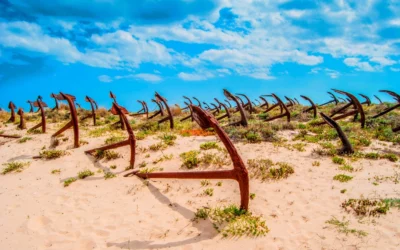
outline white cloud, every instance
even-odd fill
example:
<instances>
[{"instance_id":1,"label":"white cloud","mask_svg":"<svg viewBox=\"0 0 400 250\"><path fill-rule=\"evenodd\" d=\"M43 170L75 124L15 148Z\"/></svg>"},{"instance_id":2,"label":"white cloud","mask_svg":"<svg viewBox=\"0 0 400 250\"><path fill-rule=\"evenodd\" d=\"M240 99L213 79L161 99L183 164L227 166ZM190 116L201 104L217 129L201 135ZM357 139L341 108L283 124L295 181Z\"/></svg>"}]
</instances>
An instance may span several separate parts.
<instances>
[{"instance_id":1,"label":"white cloud","mask_svg":"<svg viewBox=\"0 0 400 250\"><path fill-rule=\"evenodd\" d=\"M369 62L363 62L358 58L345 58L343 62L348 66L354 67L357 69L355 70L371 72L377 71L377 68L374 67L369 64Z\"/></svg>"},{"instance_id":2,"label":"white cloud","mask_svg":"<svg viewBox=\"0 0 400 250\"><path fill-rule=\"evenodd\" d=\"M178 75L179 78L185 81L202 81L207 79L213 77L213 75L210 75L198 73L190 73L180 72Z\"/></svg>"},{"instance_id":3,"label":"white cloud","mask_svg":"<svg viewBox=\"0 0 400 250\"><path fill-rule=\"evenodd\" d=\"M293 10L289 10L284 12L286 15L292 18L293 18L297 19L302 17L306 15L307 13L308 12L304 10L300 10L294 9Z\"/></svg>"},{"instance_id":4,"label":"white cloud","mask_svg":"<svg viewBox=\"0 0 400 250\"><path fill-rule=\"evenodd\" d=\"M111 76L106 75L100 75L98 78L98 80L102 82L108 82L106 83L111 82L114 80L110 77Z\"/></svg>"},{"instance_id":5,"label":"white cloud","mask_svg":"<svg viewBox=\"0 0 400 250\"><path fill-rule=\"evenodd\" d=\"M396 68L392 67L389 69L394 72L400 72L400 68Z\"/></svg>"},{"instance_id":6,"label":"white cloud","mask_svg":"<svg viewBox=\"0 0 400 250\"><path fill-rule=\"evenodd\" d=\"M389 66L397 63L396 62L396 61L383 57L374 57L369 60L372 62L374 62L380 64L382 66Z\"/></svg>"},{"instance_id":7,"label":"white cloud","mask_svg":"<svg viewBox=\"0 0 400 250\"><path fill-rule=\"evenodd\" d=\"M327 68L312 68L309 74L315 74L324 73L330 77L330 78L335 79L340 78L338 77L342 74L338 71Z\"/></svg>"},{"instance_id":8,"label":"white cloud","mask_svg":"<svg viewBox=\"0 0 400 250\"><path fill-rule=\"evenodd\" d=\"M154 74L140 73L142 74L136 74L135 77L141 79L145 81L152 82L158 82L162 80L163 79L159 76Z\"/></svg>"},{"instance_id":9,"label":"white cloud","mask_svg":"<svg viewBox=\"0 0 400 250\"><path fill-rule=\"evenodd\" d=\"M393 19L389 21L389 24L395 26L400 26L400 18L396 18L398 19Z\"/></svg>"}]
</instances>

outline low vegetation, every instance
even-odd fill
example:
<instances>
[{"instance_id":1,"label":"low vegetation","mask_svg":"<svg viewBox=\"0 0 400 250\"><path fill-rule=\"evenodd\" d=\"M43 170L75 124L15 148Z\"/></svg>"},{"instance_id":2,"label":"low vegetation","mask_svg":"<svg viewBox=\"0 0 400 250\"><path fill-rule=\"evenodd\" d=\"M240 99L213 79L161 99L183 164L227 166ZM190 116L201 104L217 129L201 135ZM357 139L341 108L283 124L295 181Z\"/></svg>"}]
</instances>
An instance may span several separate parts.
<instances>
[{"instance_id":1,"label":"low vegetation","mask_svg":"<svg viewBox=\"0 0 400 250\"><path fill-rule=\"evenodd\" d=\"M249 159L247 163L248 164L248 168L250 175L250 177L255 178L257 178L263 180L277 180L287 178L292 174L294 173L294 168L289 164L284 162L280 162L274 163L272 160L268 159Z\"/></svg>"},{"instance_id":2,"label":"low vegetation","mask_svg":"<svg viewBox=\"0 0 400 250\"><path fill-rule=\"evenodd\" d=\"M39 154L42 159L50 160L52 159L56 159L61 157L67 154L66 153L66 152L62 150L44 150L39 153Z\"/></svg>"},{"instance_id":3,"label":"low vegetation","mask_svg":"<svg viewBox=\"0 0 400 250\"><path fill-rule=\"evenodd\" d=\"M252 237L258 237L265 236L269 231L264 220L259 216L255 216L249 211L242 210L234 205L220 208L204 208L198 209L195 215L194 220L196 221L208 219L212 222L217 232L222 233L223 237L239 237L243 236Z\"/></svg>"},{"instance_id":4,"label":"low vegetation","mask_svg":"<svg viewBox=\"0 0 400 250\"><path fill-rule=\"evenodd\" d=\"M3 164L5 167L2 171L3 176L4 175L10 173L16 172L18 173L23 171L25 167L29 166L30 164L30 162L20 162L15 161L11 162Z\"/></svg>"}]
</instances>

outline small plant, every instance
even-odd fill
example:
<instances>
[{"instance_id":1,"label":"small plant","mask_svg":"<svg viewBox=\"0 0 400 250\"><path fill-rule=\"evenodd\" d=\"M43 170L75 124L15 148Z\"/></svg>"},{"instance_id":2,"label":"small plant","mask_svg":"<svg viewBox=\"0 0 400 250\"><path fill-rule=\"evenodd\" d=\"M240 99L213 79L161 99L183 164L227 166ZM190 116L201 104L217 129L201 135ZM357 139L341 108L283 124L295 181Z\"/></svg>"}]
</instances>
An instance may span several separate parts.
<instances>
[{"instance_id":1,"label":"small plant","mask_svg":"<svg viewBox=\"0 0 400 250\"><path fill-rule=\"evenodd\" d=\"M78 173L78 178L81 179L85 179L87 177L95 175L93 174L95 173L89 170L85 170Z\"/></svg>"},{"instance_id":2,"label":"small plant","mask_svg":"<svg viewBox=\"0 0 400 250\"><path fill-rule=\"evenodd\" d=\"M256 196L256 194L254 193L250 193L250 196L249 196L251 200L254 200Z\"/></svg>"},{"instance_id":3,"label":"small plant","mask_svg":"<svg viewBox=\"0 0 400 250\"><path fill-rule=\"evenodd\" d=\"M357 216L379 216L388 212L392 204L387 200L378 200L380 199L371 200L362 198L360 199L351 199L347 200L342 203L341 207L345 209L345 211L349 212L353 211Z\"/></svg>"},{"instance_id":4,"label":"small plant","mask_svg":"<svg viewBox=\"0 0 400 250\"><path fill-rule=\"evenodd\" d=\"M209 196L213 196L213 193L214 189L212 188L208 188L203 191L204 194Z\"/></svg>"},{"instance_id":5,"label":"small plant","mask_svg":"<svg viewBox=\"0 0 400 250\"><path fill-rule=\"evenodd\" d=\"M312 166L316 166L316 167L320 166L320 162L318 161L314 161L312 164Z\"/></svg>"},{"instance_id":6,"label":"small plant","mask_svg":"<svg viewBox=\"0 0 400 250\"><path fill-rule=\"evenodd\" d=\"M149 146L149 149L153 151L156 151L161 150L166 148L166 144L162 143L164 142L160 142Z\"/></svg>"},{"instance_id":7,"label":"small plant","mask_svg":"<svg viewBox=\"0 0 400 250\"><path fill-rule=\"evenodd\" d=\"M75 178L73 177L71 178L70 178L64 181L64 187L67 187L78 179Z\"/></svg>"},{"instance_id":8,"label":"small plant","mask_svg":"<svg viewBox=\"0 0 400 250\"><path fill-rule=\"evenodd\" d=\"M364 156L365 158L370 159L376 160L380 158L380 155L377 153L372 152L370 153L366 153Z\"/></svg>"},{"instance_id":9,"label":"small plant","mask_svg":"<svg viewBox=\"0 0 400 250\"><path fill-rule=\"evenodd\" d=\"M154 167L152 168L142 168L139 172L139 173L144 174L151 173L157 171L157 170L161 171L164 169L160 168Z\"/></svg>"},{"instance_id":10,"label":"small plant","mask_svg":"<svg viewBox=\"0 0 400 250\"><path fill-rule=\"evenodd\" d=\"M175 141L177 138L177 136L173 134L163 134L163 135L159 137L165 144L170 146L173 145L174 145Z\"/></svg>"},{"instance_id":11,"label":"small plant","mask_svg":"<svg viewBox=\"0 0 400 250\"><path fill-rule=\"evenodd\" d=\"M66 152L62 150L44 150L39 153L40 157L48 160L53 159L59 158L64 155L66 154Z\"/></svg>"},{"instance_id":12,"label":"small plant","mask_svg":"<svg viewBox=\"0 0 400 250\"><path fill-rule=\"evenodd\" d=\"M397 155L396 155L392 153L388 154L383 155L382 159L383 158L384 158L392 162L397 162L398 160L398 159Z\"/></svg>"},{"instance_id":13,"label":"small plant","mask_svg":"<svg viewBox=\"0 0 400 250\"><path fill-rule=\"evenodd\" d=\"M112 169L116 169L118 167L115 165L111 165L110 168Z\"/></svg>"},{"instance_id":14,"label":"small plant","mask_svg":"<svg viewBox=\"0 0 400 250\"><path fill-rule=\"evenodd\" d=\"M12 162L3 164L3 165L7 166L3 169L2 174L4 175L8 173L15 172L22 172L24 168L25 167L30 165L30 162Z\"/></svg>"},{"instance_id":15,"label":"small plant","mask_svg":"<svg viewBox=\"0 0 400 250\"><path fill-rule=\"evenodd\" d=\"M163 161L170 160L174 157L173 156L172 154L168 155L163 155L158 158L154 160L153 159L153 164L156 164Z\"/></svg>"},{"instance_id":16,"label":"small plant","mask_svg":"<svg viewBox=\"0 0 400 250\"><path fill-rule=\"evenodd\" d=\"M344 165L339 167L339 169L345 171L349 172L353 172L354 170L355 169L351 166L347 164Z\"/></svg>"},{"instance_id":17,"label":"small plant","mask_svg":"<svg viewBox=\"0 0 400 250\"><path fill-rule=\"evenodd\" d=\"M334 226L337 228L338 232L348 235L349 233L357 235L359 237L363 237L368 235L367 232L361 230L351 229L347 226L349 226L349 221L339 221L337 218L333 217L331 217L333 218L327 221L326 222L326 223Z\"/></svg>"},{"instance_id":18,"label":"small plant","mask_svg":"<svg viewBox=\"0 0 400 250\"><path fill-rule=\"evenodd\" d=\"M201 186L204 186L202 187L206 186L211 185L211 182L208 180L202 180L201 182Z\"/></svg>"},{"instance_id":19,"label":"small plant","mask_svg":"<svg viewBox=\"0 0 400 250\"><path fill-rule=\"evenodd\" d=\"M250 212L241 209L233 205L227 207L210 209L211 208L206 208L198 209L195 215L194 221L198 221L200 219L205 219L209 218L214 225L214 228L219 232L225 237L232 236L232 237L249 236L256 237L265 236L269 231L264 220L260 217L252 215Z\"/></svg>"},{"instance_id":20,"label":"small plant","mask_svg":"<svg viewBox=\"0 0 400 250\"><path fill-rule=\"evenodd\" d=\"M147 162L143 162L145 161L142 162L139 164L138 165L139 168L143 168L147 166Z\"/></svg>"},{"instance_id":21,"label":"small plant","mask_svg":"<svg viewBox=\"0 0 400 250\"><path fill-rule=\"evenodd\" d=\"M301 143L295 143L297 144L293 144L292 147L298 151L300 152L304 152L305 150L305 145L307 144Z\"/></svg>"},{"instance_id":22,"label":"small plant","mask_svg":"<svg viewBox=\"0 0 400 250\"><path fill-rule=\"evenodd\" d=\"M61 172L61 170L59 169L55 169L51 171L51 174L60 174Z\"/></svg>"},{"instance_id":23,"label":"small plant","mask_svg":"<svg viewBox=\"0 0 400 250\"><path fill-rule=\"evenodd\" d=\"M220 186L218 187L222 186L222 181L221 183L220 181L216 183L216 186Z\"/></svg>"},{"instance_id":24,"label":"small plant","mask_svg":"<svg viewBox=\"0 0 400 250\"><path fill-rule=\"evenodd\" d=\"M340 165L344 164L345 162L346 161L342 158L337 156L334 156L332 159L333 163Z\"/></svg>"},{"instance_id":25,"label":"small plant","mask_svg":"<svg viewBox=\"0 0 400 250\"><path fill-rule=\"evenodd\" d=\"M249 143L257 143L261 142L261 137L257 132L249 131L245 136L245 137Z\"/></svg>"},{"instance_id":26,"label":"small plant","mask_svg":"<svg viewBox=\"0 0 400 250\"><path fill-rule=\"evenodd\" d=\"M30 137L24 137L20 139L19 138L18 143L24 143L28 141L28 140L32 140L32 138Z\"/></svg>"},{"instance_id":27,"label":"small plant","mask_svg":"<svg viewBox=\"0 0 400 250\"><path fill-rule=\"evenodd\" d=\"M278 168L270 168L269 171L269 175L271 179L275 179L276 180L284 178L288 178L288 176L294 173L294 171L293 167L288 164L289 163L280 162L276 164L280 167Z\"/></svg>"},{"instance_id":28,"label":"small plant","mask_svg":"<svg viewBox=\"0 0 400 250\"><path fill-rule=\"evenodd\" d=\"M340 174L335 176L334 175L333 180L335 180L339 181L343 183L343 182L347 182L353 179L353 177L342 174Z\"/></svg>"},{"instance_id":29,"label":"small plant","mask_svg":"<svg viewBox=\"0 0 400 250\"><path fill-rule=\"evenodd\" d=\"M106 172L105 174L104 172L104 178L105 180L113 178L117 177L116 176L114 173L110 172Z\"/></svg>"},{"instance_id":30,"label":"small plant","mask_svg":"<svg viewBox=\"0 0 400 250\"><path fill-rule=\"evenodd\" d=\"M342 189L340 192L343 194L344 193L348 190L346 189Z\"/></svg>"},{"instance_id":31,"label":"small plant","mask_svg":"<svg viewBox=\"0 0 400 250\"><path fill-rule=\"evenodd\" d=\"M187 167L185 168L191 169L195 167L197 167L200 162L200 161L199 157L198 159L199 151L193 150L191 151L185 152L181 154L180 155L180 156L183 161L182 167Z\"/></svg>"},{"instance_id":32,"label":"small plant","mask_svg":"<svg viewBox=\"0 0 400 250\"><path fill-rule=\"evenodd\" d=\"M85 140L79 140L79 144L81 145L85 145L89 144L89 142Z\"/></svg>"},{"instance_id":33,"label":"small plant","mask_svg":"<svg viewBox=\"0 0 400 250\"><path fill-rule=\"evenodd\" d=\"M215 142L207 142L200 144L200 149L204 150L217 149L219 148L218 144Z\"/></svg>"},{"instance_id":34,"label":"small plant","mask_svg":"<svg viewBox=\"0 0 400 250\"><path fill-rule=\"evenodd\" d=\"M114 135L110 137L105 140L105 144L107 145L112 144L123 141L125 138L126 137L118 136L114 136Z\"/></svg>"},{"instance_id":35,"label":"small plant","mask_svg":"<svg viewBox=\"0 0 400 250\"><path fill-rule=\"evenodd\" d=\"M121 157L122 156L118 153L114 151L110 150L96 150L94 157L98 160L105 158L107 160L111 160L116 159Z\"/></svg>"}]
</instances>

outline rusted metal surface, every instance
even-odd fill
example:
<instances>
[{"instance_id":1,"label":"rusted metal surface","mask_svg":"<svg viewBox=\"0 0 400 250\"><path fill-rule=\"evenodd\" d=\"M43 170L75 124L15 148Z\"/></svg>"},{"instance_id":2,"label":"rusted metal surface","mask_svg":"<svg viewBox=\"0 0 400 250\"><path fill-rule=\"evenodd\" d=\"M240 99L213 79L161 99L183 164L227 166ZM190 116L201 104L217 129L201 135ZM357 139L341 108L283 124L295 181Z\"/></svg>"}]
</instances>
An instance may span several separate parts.
<instances>
[{"instance_id":1,"label":"rusted metal surface","mask_svg":"<svg viewBox=\"0 0 400 250\"><path fill-rule=\"evenodd\" d=\"M200 171L176 172L158 172L146 173L134 172L135 175L141 178L147 179L152 178L187 179L229 179L236 180L239 184L241 200L240 208L248 211L249 203L249 179L248 172L244 164L244 163L233 144L230 140L228 136L220 126L215 118L207 112L196 106L192 105L193 115L196 122L204 129L213 128L229 153L233 163L233 170Z\"/></svg>"},{"instance_id":2,"label":"rusted metal surface","mask_svg":"<svg viewBox=\"0 0 400 250\"><path fill-rule=\"evenodd\" d=\"M376 95L373 96L379 101L379 104L383 104L383 103L380 98Z\"/></svg>"},{"instance_id":3,"label":"rusted metal surface","mask_svg":"<svg viewBox=\"0 0 400 250\"><path fill-rule=\"evenodd\" d=\"M212 108L205 102L203 102L203 104L206 108L206 110L211 110Z\"/></svg>"},{"instance_id":4,"label":"rusted metal surface","mask_svg":"<svg viewBox=\"0 0 400 250\"><path fill-rule=\"evenodd\" d=\"M150 118L149 116L148 119L151 119L157 116L157 115L161 115L163 118L164 114L164 110L162 105L161 102L155 99L152 99L152 103L153 101L156 105L157 103L158 109L159 107L158 111L154 112L152 116L151 114Z\"/></svg>"},{"instance_id":5,"label":"rusted metal surface","mask_svg":"<svg viewBox=\"0 0 400 250\"><path fill-rule=\"evenodd\" d=\"M392 96L397 102L397 104L393 106L388 108L372 117L373 118L377 118L386 114L393 110L398 108L399 106L400 108L400 95L392 91L386 90L380 90L380 92L386 93Z\"/></svg>"},{"instance_id":6,"label":"rusted metal surface","mask_svg":"<svg viewBox=\"0 0 400 250\"><path fill-rule=\"evenodd\" d=\"M338 151L339 154L350 154L354 153L354 151L351 144L341 128L337 123L336 121L335 121L330 117L321 112L320 114L326 123L336 130L339 137L342 143L343 147L339 150Z\"/></svg>"},{"instance_id":7,"label":"rusted metal surface","mask_svg":"<svg viewBox=\"0 0 400 250\"><path fill-rule=\"evenodd\" d=\"M221 102L216 98L213 99L219 104L219 106L224 108L225 112L225 114L217 118L215 118L219 121L225 118L228 118L228 120L231 116L229 108L225 104Z\"/></svg>"},{"instance_id":8,"label":"rusted metal surface","mask_svg":"<svg viewBox=\"0 0 400 250\"><path fill-rule=\"evenodd\" d=\"M229 108L233 108L232 107L231 103L227 100L223 100L226 101L224 102L228 104Z\"/></svg>"},{"instance_id":9,"label":"rusted metal surface","mask_svg":"<svg viewBox=\"0 0 400 250\"><path fill-rule=\"evenodd\" d=\"M240 121L234 122L228 125L229 126L236 126L240 125L246 127L248 126L248 121L243 108L240 102L237 97L230 93L228 90L224 89L224 93L225 97L232 101L236 103L237 109L239 110L241 118Z\"/></svg>"},{"instance_id":10,"label":"rusted metal surface","mask_svg":"<svg viewBox=\"0 0 400 250\"><path fill-rule=\"evenodd\" d=\"M193 120L193 118L191 106L189 105L192 105L187 102L184 102L187 106L189 110L190 114L189 115L185 117L180 120L182 122L190 118L192 118L192 122Z\"/></svg>"},{"instance_id":11,"label":"rusted metal surface","mask_svg":"<svg viewBox=\"0 0 400 250\"><path fill-rule=\"evenodd\" d=\"M189 105L192 105L192 102L190 98L186 96L183 96L183 98L187 100L189 103L184 102L188 105L181 110L189 110Z\"/></svg>"},{"instance_id":12,"label":"rusted metal surface","mask_svg":"<svg viewBox=\"0 0 400 250\"><path fill-rule=\"evenodd\" d=\"M365 95L361 94L358 94L361 96L366 100L360 104L367 104L367 106L370 106L371 105L371 101L369 97Z\"/></svg>"},{"instance_id":13,"label":"rusted metal surface","mask_svg":"<svg viewBox=\"0 0 400 250\"><path fill-rule=\"evenodd\" d=\"M34 111L33 106L33 102L29 100L26 102L29 103L30 107L30 109L29 113L33 113Z\"/></svg>"},{"instance_id":14,"label":"rusted metal surface","mask_svg":"<svg viewBox=\"0 0 400 250\"><path fill-rule=\"evenodd\" d=\"M168 115L157 122L160 124L169 120L170 124L170 129L173 129L174 127L174 123L173 116L171 110L168 105L167 100L156 92L155 95L156 100L157 100L163 104L167 111Z\"/></svg>"},{"instance_id":15,"label":"rusted metal surface","mask_svg":"<svg viewBox=\"0 0 400 250\"><path fill-rule=\"evenodd\" d=\"M143 109L141 109L135 113L134 114L130 114L130 116L136 116L145 114L147 119L149 118L148 111L149 113L147 103L145 101L137 100L137 102L139 102L141 104L142 108Z\"/></svg>"},{"instance_id":16,"label":"rusted metal surface","mask_svg":"<svg viewBox=\"0 0 400 250\"><path fill-rule=\"evenodd\" d=\"M318 106L324 106L331 103L335 102L335 104L336 106L339 102L336 96L331 92L327 92L332 98L333 99L329 101Z\"/></svg>"},{"instance_id":17,"label":"rusted metal surface","mask_svg":"<svg viewBox=\"0 0 400 250\"><path fill-rule=\"evenodd\" d=\"M15 122L15 111L16 107L13 102L10 101L8 107L10 109L11 113L11 115L8 121L6 122L13 122L11 123Z\"/></svg>"},{"instance_id":18,"label":"rusted metal surface","mask_svg":"<svg viewBox=\"0 0 400 250\"><path fill-rule=\"evenodd\" d=\"M211 109L210 108L210 113L211 111L214 116L215 116L219 114L220 112L220 110L218 106L213 103L209 103L215 108Z\"/></svg>"},{"instance_id":19,"label":"rusted metal surface","mask_svg":"<svg viewBox=\"0 0 400 250\"><path fill-rule=\"evenodd\" d=\"M244 104L243 107L244 108L249 111L250 114L252 114L254 110L253 107L252 103L250 99L247 95L243 94L239 94L241 93L237 94L237 96L241 96L245 98L247 102L247 103Z\"/></svg>"},{"instance_id":20,"label":"rusted metal surface","mask_svg":"<svg viewBox=\"0 0 400 250\"><path fill-rule=\"evenodd\" d=\"M120 106L115 102L114 102L111 109L111 113L115 115L120 115L118 116L122 117L122 122L125 124L126 130L128 134L128 139L121 142L119 142L101 147L85 151L86 154L91 154L99 150L103 151L129 145L130 147L130 163L129 167L133 169L135 162L135 156L136 140L132 129L128 120L126 116L129 113L124 107Z\"/></svg>"},{"instance_id":21,"label":"rusted metal surface","mask_svg":"<svg viewBox=\"0 0 400 250\"><path fill-rule=\"evenodd\" d=\"M41 101L41 97L39 96L35 102L34 101L33 106L38 108L38 112L39 110L41 114L41 122L28 130L28 132L32 131L40 127L41 127L42 133L46 133L46 120L44 108L47 107L47 104Z\"/></svg>"},{"instance_id":22,"label":"rusted metal surface","mask_svg":"<svg viewBox=\"0 0 400 250\"><path fill-rule=\"evenodd\" d=\"M198 107L202 108L202 106L200 100L195 97L192 98L195 100L196 100L197 104Z\"/></svg>"},{"instance_id":23,"label":"rusted metal surface","mask_svg":"<svg viewBox=\"0 0 400 250\"><path fill-rule=\"evenodd\" d=\"M74 136L74 148L78 148L80 144L79 139L79 133L78 118L77 113L74 102L76 99L74 96L60 92L60 94L55 97L59 100L66 100L68 103L69 108L70 112L71 120L63 127L52 135L52 137L55 137L61 134L71 127L73 128Z\"/></svg>"},{"instance_id":24,"label":"rusted metal surface","mask_svg":"<svg viewBox=\"0 0 400 250\"><path fill-rule=\"evenodd\" d=\"M123 130L125 130L125 125L122 120L122 118L123 117L119 116L119 121L118 121L113 124L112 125L112 126L116 126L120 125L120 128ZM113 103L114 101L117 105L118 103L116 97L111 90L109 93L110 98L113 99Z\"/></svg>"},{"instance_id":25,"label":"rusted metal surface","mask_svg":"<svg viewBox=\"0 0 400 250\"><path fill-rule=\"evenodd\" d=\"M20 124L19 122L18 128L22 130L26 129L26 125L24 116L24 112L22 108L19 108L18 112L17 113L20 117Z\"/></svg>"},{"instance_id":26,"label":"rusted metal surface","mask_svg":"<svg viewBox=\"0 0 400 250\"><path fill-rule=\"evenodd\" d=\"M306 100L310 103L311 107L307 108L306 108L301 112L306 113L312 110L313 112L314 119L317 118L317 107L313 101L308 97L303 95L301 95L302 98Z\"/></svg>"},{"instance_id":27,"label":"rusted metal surface","mask_svg":"<svg viewBox=\"0 0 400 250\"><path fill-rule=\"evenodd\" d=\"M393 128L392 131L394 132L399 132L400 130L400 126L396 128Z\"/></svg>"},{"instance_id":28,"label":"rusted metal surface","mask_svg":"<svg viewBox=\"0 0 400 250\"><path fill-rule=\"evenodd\" d=\"M98 109L98 105L97 105L96 101L88 96L86 96L85 99L85 101L90 103L91 107L91 114L88 115L82 118L81 117L81 122L89 118L92 118L93 120L93 125L96 126L96 110Z\"/></svg>"},{"instance_id":29,"label":"rusted metal surface","mask_svg":"<svg viewBox=\"0 0 400 250\"><path fill-rule=\"evenodd\" d=\"M334 92L347 96L351 101L347 104L345 105L341 108L333 112L330 116L333 120L338 120L354 115L354 120L356 120L357 116L360 115L360 119L361 127L364 128L365 126L365 114L363 108L361 104L355 96L347 92L339 90L333 89ZM326 123L325 119L323 122L316 124L317 125L321 125ZM344 113L338 116L334 116L339 113L344 111ZM351 108L349 107L353 106L353 109L350 110L345 112L346 111L345 110Z\"/></svg>"},{"instance_id":30,"label":"rusted metal surface","mask_svg":"<svg viewBox=\"0 0 400 250\"><path fill-rule=\"evenodd\" d=\"M6 138L10 138L14 139L21 138L21 136L17 135L12 135L0 134L0 137Z\"/></svg>"},{"instance_id":31,"label":"rusted metal surface","mask_svg":"<svg viewBox=\"0 0 400 250\"><path fill-rule=\"evenodd\" d=\"M300 105L300 103L295 97L294 100L297 104L298 105Z\"/></svg>"},{"instance_id":32,"label":"rusted metal surface","mask_svg":"<svg viewBox=\"0 0 400 250\"><path fill-rule=\"evenodd\" d=\"M285 107L290 107L295 105L295 102L290 98L286 96L285 97L284 95L285 99L289 102L285 104L287 106Z\"/></svg>"},{"instance_id":33,"label":"rusted metal surface","mask_svg":"<svg viewBox=\"0 0 400 250\"><path fill-rule=\"evenodd\" d=\"M55 106L52 110L52 111L57 110L58 112L59 108L59 105L58 100L56 96L57 96L57 95L53 93L49 96L55 100Z\"/></svg>"},{"instance_id":34,"label":"rusted metal surface","mask_svg":"<svg viewBox=\"0 0 400 250\"><path fill-rule=\"evenodd\" d=\"M265 120L265 122L271 121L277 119L282 118L286 116L287 122L290 122L291 117L290 112L287 107L277 95L273 94L271 95L275 98L277 102L278 103L273 106L278 105L285 111L280 113L282 114L271 117Z\"/></svg>"},{"instance_id":35,"label":"rusted metal surface","mask_svg":"<svg viewBox=\"0 0 400 250\"><path fill-rule=\"evenodd\" d=\"M262 96L260 96L260 98L264 103L259 106L261 108L266 107L268 109L269 108L269 104L267 100L267 99Z\"/></svg>"}]
</instances>

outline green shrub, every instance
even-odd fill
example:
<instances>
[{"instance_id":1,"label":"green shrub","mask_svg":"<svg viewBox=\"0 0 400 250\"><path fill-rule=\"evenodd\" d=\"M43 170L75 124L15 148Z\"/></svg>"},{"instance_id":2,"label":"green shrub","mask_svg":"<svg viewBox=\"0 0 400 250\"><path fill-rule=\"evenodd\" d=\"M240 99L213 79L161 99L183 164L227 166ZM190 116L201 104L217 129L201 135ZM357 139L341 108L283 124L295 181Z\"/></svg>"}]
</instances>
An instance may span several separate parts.
<instances>
[{"instance_id":1,"label":"green shrub","mask_svg":"<svg viewBox=\"0 0 400 250\"><path fill-rule=\"evenodd\" d=\"M78 178L81 179L85 179L87 177L95 175L93 174L95 173L89 170L85 170L78 173Z\"/></svg>"},{"instance_id":2,"label":"green shrub","mask_svg":"<svg viewBox=\"0 0 400 250\"><path fill-rule=\"evenodd\" d=\"M335 176L334 175L333 180L336 180L342 182L347 182L353 179L353 177L342 174L340 174Z\"/></svg>"},{"instance_id":3,"label":"green shrub","mask_svg":"<svg viewBox=\"0 0 400 250\"><path fill-rule=\"evenodd\" d=\"M187 167L185 168L191 169L195 167L197 167L200 162L200 160L198 157L198 156L200 152L195 150L190 151L186 152L180 154L180 156L183 161L182 167Z\"/></svg>"},{"instance_id":4,"label":"green shrub","mask_svg":"<svg viewBox=\"0 0 400 250\"><path fill-rule=\"evenodd\" d=\"M15 172L22 172L24 168L25 167L30 165L30 162L17 162L13 161L13 162L2 164L6 166L2 171L3 176L4 175L8 173Z\"/></svg>"},{"instance_id":5,"label":"green shrub","mask_svg":"<svg viewBox=\"0 0 400 250\"><path fill-rule=\"evenodd\" d=\"M218 144L215 142L207 142L200 144L200 149L204 150L217 149L219 148Z\"/></svg>"}]
</instances>

